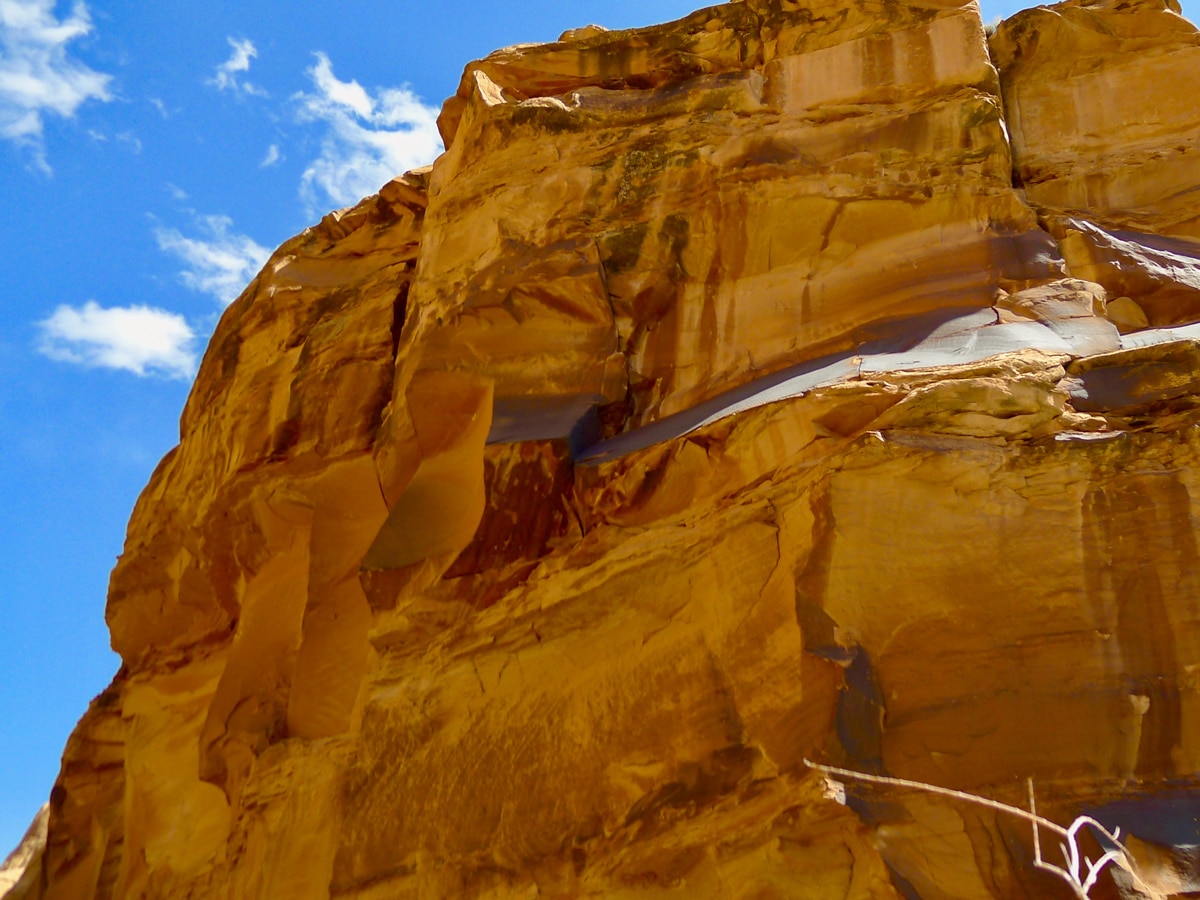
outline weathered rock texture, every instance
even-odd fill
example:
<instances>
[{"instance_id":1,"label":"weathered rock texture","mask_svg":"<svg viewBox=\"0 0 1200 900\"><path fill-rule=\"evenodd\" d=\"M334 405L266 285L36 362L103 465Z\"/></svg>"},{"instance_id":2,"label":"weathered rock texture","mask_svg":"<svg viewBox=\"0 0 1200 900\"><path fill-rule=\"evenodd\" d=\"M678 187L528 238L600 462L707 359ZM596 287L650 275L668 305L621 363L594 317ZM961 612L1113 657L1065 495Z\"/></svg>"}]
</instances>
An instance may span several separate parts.
<instances>
[{"instance_id":1,"label":"weathered rock texture","mask_svg":"<svg viewBox=\"0 0 1200 900\"><path fill-rule=\"evenodd\" d=\"M0 865L0 892L8 893L28 872L31 879L37 877L36 872L31 872L31 867L36 867L39 863L39 857L45 847L49 816L49 806L47 802L38 812L20 843Z\"/></svg>"},{"instance_id":2,"label":"weathered rock texture","mask_svg":"<svg viewBox=\"0 0 1200 900\"><path fill-rule=\"evenodd\" d=\"M181 439L139 500L111 587L107 618L124 667L72 736L53 796L47 845L10 898L850 897L1062 897L1063 886L1034 868L1025 824L939 797L851 786L848 806L803 761L807 757L1024 803L1024 778L1035 779L1043 812L1065 822L1084 809L1123 827L1158 897L1193 889L1200 737L1200 328L1200 83L1200 37L1171 0L1076 0L1019 14L987 38L975 4L949 0L743 0L700 11L677 23L624 33L582 28L555 44L508 49L470 65L440 121L448 150L429 171L410 173L282 246L220 323L183 416Z\"/></svg>"}]
</instances>

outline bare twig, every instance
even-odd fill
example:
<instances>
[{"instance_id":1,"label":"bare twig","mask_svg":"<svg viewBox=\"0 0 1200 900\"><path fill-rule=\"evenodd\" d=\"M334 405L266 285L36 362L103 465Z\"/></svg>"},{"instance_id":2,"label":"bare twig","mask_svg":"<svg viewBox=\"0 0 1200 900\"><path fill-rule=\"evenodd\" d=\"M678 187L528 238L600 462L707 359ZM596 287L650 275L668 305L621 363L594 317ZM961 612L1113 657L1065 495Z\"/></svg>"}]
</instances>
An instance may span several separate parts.
<instances>
[{"instance_id":1,"label":"bare twig","mask_svg":"<svg viewBox=\"0 0 1200 900\"><path fill-rule=\"evenodd\" d=\"M960 791L921 782L887 776L872 775L816 763L805 759L805 764L810 768L827 774L838 775L866 782L906 787L941 795L992 808L1038 824L1054 832L1064 839L1070 838L1068 830L1054 822L1040 817L1026 810L997 801Z\"/></svg>"},{"instance_id":2,"label":"bare twig","mask_svg":"<svg viewBox=\"0 0 1200 900\"><path fill-rule=\"evenodd\" d=\"M1135 862L1121 842L1119 828L1110 831L1091 816L1079 816L1066 828L1039 815L1037 811L1032 778L1027 779L1030 809L1026 810L977 795L912 780L869 774L815 763L805 759L805 764L815 771L865 782L909 788L987 807L1030 822L1033 834L1034 867L1050 873L1065 881L1079 900L1089 900L1089 894L1105 867L1111 863L1120 867L1140 886L1145 886L1136 869ZM1042 857L1040 831L1043 827L1060 837L1059 847L1066 866L1058 866ZM1105 851L1095 863L1080 853L1078 838L1083 828L1088 829Z\"/></svg>"}]
</instances>

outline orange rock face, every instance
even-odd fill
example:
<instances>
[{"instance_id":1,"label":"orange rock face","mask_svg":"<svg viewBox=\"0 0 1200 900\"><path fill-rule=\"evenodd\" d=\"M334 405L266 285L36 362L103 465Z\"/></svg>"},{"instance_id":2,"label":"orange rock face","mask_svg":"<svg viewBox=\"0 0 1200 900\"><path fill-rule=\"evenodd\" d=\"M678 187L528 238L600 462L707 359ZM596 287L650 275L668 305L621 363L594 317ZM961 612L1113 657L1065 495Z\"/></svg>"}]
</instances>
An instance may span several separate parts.
<instances>
[{"instance_id":1,"label":"orange rock face","mask_svg":"<svg viewBox=\"0 0 1200 900\"><path fill-rule=\"evenodd\" d=\"M182 420L181 437L139 500L111 586L107 619L124 668L79 723L50 803L48 836L7 898L448 898L452 897L1041 898L1070 895L1035 866L1027 823L966 803L896 788L832 787L805 759L959 789L1021 805L1032 777L1042 813L1064 823L1085 811L1126 832L1144 883L1106 874L1092 896L1165 897L1196 889L1195 785L1200 766L1200 336L1199 117L1186 86L1200 78L1200 37L1171 0L1076 0L1019 14L987 37L974 3L940 0L839 4L738 0L636 32L580 29L554 44L512 48L470 65L439 120L448 150L430 170L406 174L282 246L218 326Z\"/></svg>"},{"instance_id":2,"label":"orange rock face","mask_svg":"<svg viewBox=\"0 0 1200 900\"><path fill-rule=\"evenodd\" d=\"M1200 254L1200 210L1193 196L1200 167L1200 112L1191 99L1200 85L1200 37L1173 1L1094 5L1083 0L1025 11L1000 26L990 43L1000 70L1016 161L1016 176L1059 244L1073 274L1104 284L1111 296L1142 308L1142 321L1158 325L1195 321L1200 315L1200 285L1195 276L1196 257Z\"/></svg>"}]
</instances>

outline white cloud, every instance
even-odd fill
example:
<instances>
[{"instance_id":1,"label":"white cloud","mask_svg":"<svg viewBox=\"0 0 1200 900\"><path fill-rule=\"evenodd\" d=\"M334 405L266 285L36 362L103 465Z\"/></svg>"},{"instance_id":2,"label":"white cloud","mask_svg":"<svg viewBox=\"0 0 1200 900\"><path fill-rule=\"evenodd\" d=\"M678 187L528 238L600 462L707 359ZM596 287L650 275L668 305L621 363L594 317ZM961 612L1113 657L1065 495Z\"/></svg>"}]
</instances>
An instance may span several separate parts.
<instances>
[{"instance_id":1,"label":"white cloud","mask_svg":"<svg viewBox=\"0 0 1200 900\"><path fill-rule=\"evenodd\" d=\"M144 306L104 308L89 300L81 309L61 304L48 319L38 323L42 333L38 350L52 359L88 366L124 370L140 376L158 374L173 378L190 378L195 373L197 360L193 346L196 336L183 316L163 310Z\"/></svg>"},{"instance_id":2,"label":"white cloud","mask_svg":"<svg viewBox=\"0 0 1200 900\"><path fill-rule=\"evenodd\" d=\"M265 97L269 95L266 90L254 84L240 79L238 75L249 71L252 58L257 58L258 52L253 42L248 39L240 40L228 36L227 40L232 50L230 58L218 66L214 77L207 82L223 91L228 90L234 93L243 93L255 96Z\"/></svg>"},{"instance_id":3,"label":"white cloud","mask_svg":"<svg viewBox=\"0 0 1200 900\"><path fill-rule=\"evenodd\" d=\"M134 155L140 155L143 149L143 145L140 139L131 131L125 131L113 135L112 139L119 143L124 144L129 148ZM94 129L88 129L87 133L94 141L106 143L110 140L110 136L105 132Z\"/></svg>"},{"instance_id":4,"label":"white cloud","mask_svg":"<svg viewBox=\"0 0 1200 900\"><path fill-rule=\"evenodd\" d=\"M187 265L181 274L182 281L188 287L211 295L223 305L231 303L268 260L270 252L247 236L230 232L232 221L226 216L205 216L197 220L198 227L207 235L203 238L186 237L177 230L161 227L155 230L159 248L180 258Z\"/></svg>"},{"instance_id":5,"label":"white cloud","mask_svg":"<svg viewBox=\"0 0 1200 900\"><path fill-rule=\"evenodd\" d=\"M326 125L319 157L309 164L302 177L301 194L313 215L329 204L340 206L353 204L402 172L432 162L443 148L436 124L438 108L426 105L407 88L383 88L373 97L356 81L344 82L337 79L328 56L317 52L317 64L307 71L316 89L313 93L300 92L293 97L299 102L301 120Z\"/></svg>"},{"instance_id":6,"label":"white cloud","mask_svg":"<svg viewBox=\"0 0 1200 900\"><path fill-rule=\"evenodd\" d=\"M0 137L31 147L38 166L48 172L43 143L44 114L49 113L71 118L81 104L90 99L106 101L111 99L108 87L111 76L97 72L68 57L65 47L73 40L89 33L92 27L87 7L82 1L75 4L69 18L61 22L54 14L55 0L0 0Z\"/></svg>"},{"instance_id":7,"label":"white cloud","mask_svg":"<svg viewBox=\"0 0 1200 900\"><path fill-rule=\"evenodd\" d=\"M272 166L278 163L282 158L279 148L276 144L271 144L268 149L266 155L260 164L260 168L264 168Z\"/></svg>"},{"instance_id":8,"label":"white cloud","mask_svg":"<svg viewBox=\"0 0 1200 900\"><path fill-rule=\"evenodd\" d=\"M191 378L197 369L196 334L184 316L166 310L139 305L105 308L91 300L79 308L61 304L50 317L38 324L41 334L38 350L50 358L86 366L126 370L140 376L159 375L175 378ZM195 219L200 236L187 237L175 229L160 227L155 231L159 247L186 263L180 277L186 286L211 295L225 305L232 301L269 258L269 251L248 237L231 231L232 221L225 216L208 216ZM167 185L177 198L187 198L185 193L173 185Z\"/></svg>"},{"instance_id":9,"label":"white cloud","mask_svg":"<svg viewBox=\"0 0 1200 900\"><path fill-rule=\"evenodd\" d=\"M143 149L143 145L140 139L132 131L126 131L117 134L115 137L118 142L126 144L135 155L140 155Z\"/></svg>"}]
</instances>

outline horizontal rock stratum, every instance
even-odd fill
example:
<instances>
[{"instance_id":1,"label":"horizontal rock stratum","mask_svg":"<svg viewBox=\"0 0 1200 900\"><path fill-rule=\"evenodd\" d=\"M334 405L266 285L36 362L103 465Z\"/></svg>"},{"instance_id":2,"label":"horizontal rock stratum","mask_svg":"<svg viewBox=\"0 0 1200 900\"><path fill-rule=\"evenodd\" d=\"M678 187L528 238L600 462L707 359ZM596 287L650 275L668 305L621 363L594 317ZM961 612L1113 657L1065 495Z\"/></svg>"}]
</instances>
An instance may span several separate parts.
<instances>
[{"instance_id":1,"label":"horizontal rock stratum","mask_svg":"<svg viewBox=\"0 0 1200 900\"><path fill-rule=\"evenodd\" d=\"M1084 812L1121 827L1144 884L1107 872L1091 896L1168 897L1196 889L1200 785L1200 36L1172 0L1076 0L1022 12L987 34L976 5L949 0L741 0L638 31L577 30L553 44L513 47L471 64L439 120L447 150L430 169L406 174L283 245L219 323L182 418L180 439L138 501L108 597L107 620L124 665L68 741L43 843L32 830L12 900L322 898L1068 898L1066 885L1036 867L1029 825L990 809L895 786L847 783L845 797L804 759L948 787L1022 806L1032 778L1042 814L1065 825Z\"/></svg>"}]
</instances>

